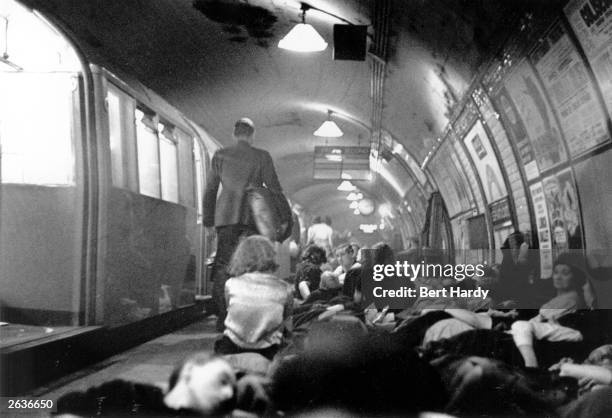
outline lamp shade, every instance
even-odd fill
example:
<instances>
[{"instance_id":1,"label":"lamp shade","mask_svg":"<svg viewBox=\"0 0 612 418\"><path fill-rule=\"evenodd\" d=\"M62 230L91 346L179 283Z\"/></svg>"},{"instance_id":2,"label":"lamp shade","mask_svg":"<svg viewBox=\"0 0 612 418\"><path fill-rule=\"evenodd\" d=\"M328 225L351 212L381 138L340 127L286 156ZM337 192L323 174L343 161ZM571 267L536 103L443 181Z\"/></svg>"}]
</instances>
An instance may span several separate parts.
<instances>
[{"instance_id":1,"label":"lamp shade","mask_svg":"<svg viewBox=\"0 0 612 418\"><path fill-rule=\"evenodd\" d=\"M357 189L350 181L346 180L344 180L337 188L337 190L341 191L345 191L349 192L353 191Z\"/></svg>"},{"instance_id":2,"label":"lamp shade","mask_svg":"<svg viewBox=\"0 0 612 418\"><path fill-rule=\"evenodd\" d=\"M313 134L319 137L340 137L344 134L337 125L336 123L331 120L325 120L322 124Z\"/></svg>"},{"instance_id":3,"label":"lamp shade","mask_svg":"<svg viewBox=\"0 0 612 418\"><path fill-rule=\"evenodd\" d=\"M278 46L280 48L297 52L317 52L325 50L328 44L310 24L300 23L295 25L287 35L279 41Z\"/></svg>"}]
</instances>

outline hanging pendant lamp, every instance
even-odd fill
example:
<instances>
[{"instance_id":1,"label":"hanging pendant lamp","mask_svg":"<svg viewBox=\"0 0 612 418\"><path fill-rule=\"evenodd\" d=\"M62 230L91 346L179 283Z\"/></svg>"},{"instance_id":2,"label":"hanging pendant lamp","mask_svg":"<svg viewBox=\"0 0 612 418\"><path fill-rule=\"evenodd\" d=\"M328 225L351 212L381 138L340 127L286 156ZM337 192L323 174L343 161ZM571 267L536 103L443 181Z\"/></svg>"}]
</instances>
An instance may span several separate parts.
<instances>
[{"instance_id":1,"label":"hanging pendant lamp","mask_svg":"<svg viewBox=\"0 0 612 418\"><path fill-rule=\"evenodd\" d=\"M327 120L323 122L321 126L312 134L319 137L328 137L332 138L339 137L343 136L343 132L341 130L333 120L331 120L332 111L328 109L328 116Z\"/></svg>"},{"instance_id":2,"label":"hanging pendant lamp","mask_svg":"<svg viewBox=\"0 0 612 418\"><path fill-rule=\"evenodd\" d=\"M278 42L278 47L280 48L296 52L319 52L325 50L328 45L318 32L314 28L312 25L305 23L305 16L306 12L310 7L302 2L301 11L302 9L302 22L294 26L288 34Z\"/></svg>"}]
</instances>

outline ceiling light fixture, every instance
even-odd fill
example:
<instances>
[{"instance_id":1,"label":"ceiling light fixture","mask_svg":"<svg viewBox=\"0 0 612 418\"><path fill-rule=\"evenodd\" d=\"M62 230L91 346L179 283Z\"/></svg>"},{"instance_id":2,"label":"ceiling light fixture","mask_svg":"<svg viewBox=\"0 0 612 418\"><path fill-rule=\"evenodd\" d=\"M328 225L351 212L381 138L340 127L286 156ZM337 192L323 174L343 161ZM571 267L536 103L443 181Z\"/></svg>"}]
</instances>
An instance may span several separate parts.
<instances>
[{"instance_id":1,"label":"ceiling light fixture","mask_svg":"<svg viewBox=\"0 0 612 418\"><path fill-rule=\"evenodd\" d=\"M349 192L353 191L357 189L350 181L346 180L344 180L337 188L338 191L345 191Z\"/></svg>"},{"instance_id":2,"label":"ceiling light fixture","mask_svg":"<svg viewBox=\"0 0 612 418\"><path fill-rule=\"evenodd\" d=\"M332 115L332 111L328 109L328 118L322 124L313 134L319 137L328 137L332 138L339 137L343 136L343 133L334 121L331 120Z\"/></svg>"},{"instance_id":3,"label":"ceiling light fixture","mask_svg":"<svg viewBox=\"0 0 612 418\"><path fill-rule=\"evenodd\" d=\"M305 23L305 17L306 11L312 7L307 4L301 2L301 16L302 22L294 26L288 34L278 42L278 47L280 48L296 52L317 52L325 50L328 45L318 32L314 28L312 25Z\"/></svg>"}]
</instances>

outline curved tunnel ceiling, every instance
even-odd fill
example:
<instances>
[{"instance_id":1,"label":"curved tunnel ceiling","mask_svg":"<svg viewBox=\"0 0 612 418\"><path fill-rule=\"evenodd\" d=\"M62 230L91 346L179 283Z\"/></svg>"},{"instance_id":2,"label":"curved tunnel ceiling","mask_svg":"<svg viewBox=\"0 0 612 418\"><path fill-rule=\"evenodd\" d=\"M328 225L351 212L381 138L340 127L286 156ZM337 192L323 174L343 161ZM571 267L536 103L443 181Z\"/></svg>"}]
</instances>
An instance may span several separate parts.
<instances>
[{"instance_id":1,"label":"curved tunnel ceiling","mask_svg":"<svg viewBox=\"0 0 612 418\"><path fill-rule=\"evenodd\" d=\"M312 180L314 145L368 145L372 115L372 69L375 58L369 57L363 62L333 60L331 56L332 26L339 21L319 12L310 10L305 17L331 45L322 53L298 54L279 49L275 45L299 19L299 2L292 0L160 0L127 2L122 0L24 0L24 4L42 11L69 32L85 50L97 56L101 64L132 75L171 103L222 143L230 143L233 121L248 114L257 124L256 145L269 150L275 159L281 182L288 195L312 213L323 211L339 218L352 219L342 194L336 190L338 183ZM458 0L388 0L390 21L382 106L382 127L406 148L420 164L448 121L449 110L462 96L479 67L512 28L510 16L515 16L529 5L528 1L481 0L470 2ZM311 4L355 23L369 25L370 42L377 37L372 20L374 2L363 0L311 0ZM375 183L358 185L379 202L398 206L408 176L402 168L389 170L394 178L389 182L379 174ZM335 117L345 134L342 138L326 141L311 134L325 118L327 108L339 113ZM363 220L347 221L352 229Z\"/></svg>"}]
</instances>

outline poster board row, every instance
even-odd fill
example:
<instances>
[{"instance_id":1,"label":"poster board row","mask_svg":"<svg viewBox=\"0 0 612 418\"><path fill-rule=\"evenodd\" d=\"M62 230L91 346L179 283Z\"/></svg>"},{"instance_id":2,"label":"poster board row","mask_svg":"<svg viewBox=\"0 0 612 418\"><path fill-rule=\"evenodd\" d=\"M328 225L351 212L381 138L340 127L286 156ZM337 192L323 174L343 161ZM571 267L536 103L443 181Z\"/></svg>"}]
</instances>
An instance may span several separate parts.
<instances>
[{"instance_id":1,"label":"poster board row","mask_svg":"<svg viewBox=\"0 0 612 418\"><path fill-rule=\"evenodd\" d=\"M512 68L504 69L503 76L487 78L496 82L484 86L500 117L528 186L527 193L531 200L541 252L541 277L550 277L554 255L567 249L583 248L580 209L576 184L571 167L571 161L583 157L610 142L609 126L612 113L612 2L600 2L588 0L571 0L564 9L568 23L557 19L521 59L511 63ZM500 165L487 131L480 120L465 122L469 118L459 118L455 131L463 131L458 135L481 181L484 196L498 218L506 220L509 209L508 193ZM446 154L454 155L449 144L446 149L441 148L431 163L431 168L446 171L442 178L463 184L442 184L449 209L456 213L473 203L459 196L466 187L465 180L460 176L449 175L449 168L444 168L443 161L457 163ZM497 221L495 228L509 229L507 223Z\"/></svg>"}]
</instances>

